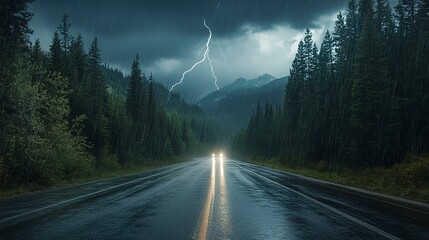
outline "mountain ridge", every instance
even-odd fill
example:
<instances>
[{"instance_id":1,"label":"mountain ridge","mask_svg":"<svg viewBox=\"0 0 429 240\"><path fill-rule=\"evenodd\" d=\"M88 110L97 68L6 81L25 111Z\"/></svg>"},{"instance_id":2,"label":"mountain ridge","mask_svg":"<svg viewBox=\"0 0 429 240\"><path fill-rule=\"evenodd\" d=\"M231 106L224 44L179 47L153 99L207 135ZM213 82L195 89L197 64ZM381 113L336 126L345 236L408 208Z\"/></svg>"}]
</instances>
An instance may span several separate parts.
<instances>
[{"instance_id":1,"label":"mountain ridge","mask_svg":"<svg viewBox=\"0 0 429 240\"><path fill-rule=\"evenodd\" d=\"M275 77L271 75L266 73L254 79L247 80L246 78L242 78L242 77L237 79L230 84L216 91L210 93L204 97L200 99L197 103L198 106L202 106L206 104L210 104L211 101L217 101L221 99L226 95L236 90L260 87L271 82L272 81L276 79Z\"/></svg>"},{"instance_id":2,"label":"mountain ridge","mask_svg":"<svg viewBox=\"0 0 429 240\"><path fill-rule=\"evenodd\" d=\"M237 81L244 81L239 78L229 86L225 87L218 91L210 93L196 104L201 108L223 128L225 129L228 134L232 134L247 124L256 107L258 102L262 104L268 103L272 105L278 105L282 103L284 94L284 88L289 77L283 77L270 81L264 85L251 87L244 87L232 90L230 86L236 84Z\"/></svg>"}]
</instances>

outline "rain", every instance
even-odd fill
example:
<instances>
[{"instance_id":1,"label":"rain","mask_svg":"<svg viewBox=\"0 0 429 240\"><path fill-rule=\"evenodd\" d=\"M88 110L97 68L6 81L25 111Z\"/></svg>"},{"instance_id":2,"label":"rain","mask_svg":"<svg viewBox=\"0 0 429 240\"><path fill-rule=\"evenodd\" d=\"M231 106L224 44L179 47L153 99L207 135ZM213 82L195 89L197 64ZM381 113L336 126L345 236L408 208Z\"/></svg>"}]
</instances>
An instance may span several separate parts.
<instances>
[{"instance_id":1,"label":"rain","mask_svg":"<svg viewBox=\"0 0 429 240\"><path fill-rule=\"evenodd\" d=\"M0 5L0 239L314 239L429 239L429 4L427 0L179 0L116 1L112 0L1 0Z\"/></svg>"}]
</instances>

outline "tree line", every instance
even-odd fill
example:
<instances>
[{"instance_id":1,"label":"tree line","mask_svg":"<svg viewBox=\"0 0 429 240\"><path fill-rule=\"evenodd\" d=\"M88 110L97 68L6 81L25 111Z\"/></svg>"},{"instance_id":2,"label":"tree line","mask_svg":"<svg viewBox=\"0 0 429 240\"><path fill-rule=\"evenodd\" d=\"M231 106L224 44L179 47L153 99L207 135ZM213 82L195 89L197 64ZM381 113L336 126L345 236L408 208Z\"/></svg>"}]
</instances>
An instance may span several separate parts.
<instances>
[{"instance_id":1,"label":"tree line","mask_svg":"<svg viewBox=\"0 0 429 240\"><path fill-rule=\"evenodd\" d=\"M298 49L290 71L290 76L285 88L284 106L257 106L256 111L246 128L234 137L233 142L235 148L244 153L253 157L273 158L278 157L285 163L298 165L315 164L321 161L326 161L332 170L343 167L357 168L381 166L389 166L402 161L407 153L424 154L429 152L429 2L422 0L402 0L392 9L387 0L349 0L346 16L339 12L332 35L328 30L319 48L313 41L311 31L307 29L303 40L299 42Z\"/></svg>"},{"instance_id":2,"label":"tree line","mask_svg":"<svg viewBox=\"0 0 429 240\"><path fill-rule=\"evenodd\" d=\"M101 51L96 37L87 52L84 48L84 44L81 34L76 37L71 35L69 18L66 14L53 37L48 51L42 50L39 40L31 43L28 37L32 32L28 24L32 16L28 9L29 0L4 0L0 5L0 183L1 187L33 183L41 185L49 185L62 180L92 174L96 169L115 168L127 164L142 164L148 160L163 160L182 156L215 140L213 129L203 118L193 118L165 108L158 104L155 87L160 88L151 75L147 77L141 72L138 55L134 60L131 69L131 75L126 77L119 71L101 65Z\"/></svg>"}]
</instances>

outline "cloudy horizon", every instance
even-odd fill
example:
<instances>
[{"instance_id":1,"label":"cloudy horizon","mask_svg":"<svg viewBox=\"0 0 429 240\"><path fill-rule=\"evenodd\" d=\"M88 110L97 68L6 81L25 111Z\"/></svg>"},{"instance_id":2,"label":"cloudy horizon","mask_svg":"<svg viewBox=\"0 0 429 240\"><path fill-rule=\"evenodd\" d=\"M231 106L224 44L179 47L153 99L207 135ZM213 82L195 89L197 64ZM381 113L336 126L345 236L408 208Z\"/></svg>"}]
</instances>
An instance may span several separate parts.
<instances>
[{"instance_id":1,"label":"cloudy horizon","mask_svg":"<svg viewBox=\"0 0 429 240\"><path fill-rule=\"evenodd\" d=\"M332 30L338 13L345 10L348 2L343 0L319 1L312 0L290 1L273 0L269 1L252 0L248 1L200 1L196 0L176 1L160 0L138 1L123 1L119 3L112 0L98 2L89 0L67 1L36 0L29 8L34 15L30 25L34 32L30 40L40 39L43 50L48 50L54 32L65 14L69 15L72 35L82 34L87 49L95 36L99 40L103 62L128 74L134 57L139 53L142 71L147 74L152 72L157 80L168 87L180 80L182 73L204 57L199 53L208 39L208 31L203 24L203 19L205 19L213 34L210 46L210 54L220 88L241 77L251 79L267 73L277 77L287 76L299 42L303 38L306 27L313 31L313 40L319 45L327 30ZM206 61L187 75L182 85L176 88L189 102L194 102L209 92L216 90L209 66Z\"/></svg>"}]
</instances>

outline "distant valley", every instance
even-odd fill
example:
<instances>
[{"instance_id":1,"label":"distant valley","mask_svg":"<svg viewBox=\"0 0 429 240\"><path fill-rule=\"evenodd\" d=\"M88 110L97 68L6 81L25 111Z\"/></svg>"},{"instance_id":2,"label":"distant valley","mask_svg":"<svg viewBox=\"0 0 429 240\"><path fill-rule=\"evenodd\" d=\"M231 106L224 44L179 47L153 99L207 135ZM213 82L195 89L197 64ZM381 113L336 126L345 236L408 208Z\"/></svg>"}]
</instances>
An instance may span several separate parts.
<instances>
[{"instance_id":1,"label":"distant valley","mask_svg":"<svg viewBox=\"0 0 429 240\"><path fill-rule=\"evenodd\" d=\"M223 129L225 129L228 135L234 133L241 128L246 126L258 103L258 102L262 104L268 103L275 106L282 103L285 87L288 77L279 78L277 79L269 74L265 74L257 78L249 80L242 78L237 79L231 84L211 93L200 100L197 104L200 107Z\"/></svg>"}]
</instances>

